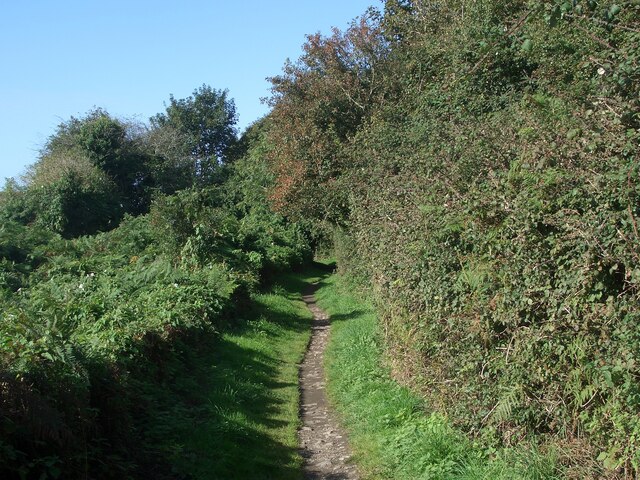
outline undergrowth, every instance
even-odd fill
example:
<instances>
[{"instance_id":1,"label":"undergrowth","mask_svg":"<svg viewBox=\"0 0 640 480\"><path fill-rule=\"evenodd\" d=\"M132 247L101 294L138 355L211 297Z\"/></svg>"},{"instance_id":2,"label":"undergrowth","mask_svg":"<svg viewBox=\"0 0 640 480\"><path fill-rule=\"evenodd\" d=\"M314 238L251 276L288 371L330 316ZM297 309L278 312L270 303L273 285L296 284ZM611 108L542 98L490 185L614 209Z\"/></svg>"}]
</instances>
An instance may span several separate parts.
<instances>
[{"instance_id":1,"label":"undergrowth","mask_svg":"<svg viewBox=\"0 0 640 480\"><path fill-rule=\"evenodd\" d=\"M12 203L0 194L0 339L0 477L9 479L212 478L291 478L280 471L272 476L266 464L296 471L294 428L297 400L295 365L306 341L299 308L286 303L294 299L284 284L275 295L261 294L277 277L305 263L311 249L303 228L268 210L263 186L271 182L258 153L250 149L245 157L225 167L225 180L218 184L183 189L172 195L156 196L147 215L127 216L111 231L68 239L44 227L11 220ZM236 452L253 454L250 461L243 460Z\"/></svg>"},{"instance_id":2,"label":"undergrowth","mask_svg":"<svg viewBox=\"0 0 640 480\"><path fill-rule=\"evenodd\" d=\"M274 146L267 154L277 181L271 191L272 204L288 217L304 219L336 232L333 252L339 268L370 288L396 378L417 389L430 406L479 443L508 448L530 441L559 447L559 462L571 470L570 479L637 479L640 475L640 255L640 175L638 157L640 149L640 3L636 0L507 0L386 0L381 11L370 10L343 32L309 36L298 61L287 64L281 75L272 79L270 126L266 134Z\"/></svg>"}]
</instances>

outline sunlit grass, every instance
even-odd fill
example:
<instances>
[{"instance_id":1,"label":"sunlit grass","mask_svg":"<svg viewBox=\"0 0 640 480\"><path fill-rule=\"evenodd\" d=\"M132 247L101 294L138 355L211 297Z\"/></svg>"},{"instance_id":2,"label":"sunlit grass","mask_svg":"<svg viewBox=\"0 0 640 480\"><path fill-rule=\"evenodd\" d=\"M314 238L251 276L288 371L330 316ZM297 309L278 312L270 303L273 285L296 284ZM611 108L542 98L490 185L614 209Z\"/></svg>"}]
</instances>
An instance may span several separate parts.
<instances>
[{"instance_id":1,"label":"sunlit grass","mask_svg":"<svg viewBox=\"0 0 640 480\"><path fill-rule=\"evenodd\" d=\"M324 280L318 295L319 304L332 316L332 328L329 346L325 355L329 395L341 415L349 435L356 459L366 478L394 479L519 480L548 480L560 478L552 455L542 456L533 449L521 448L489 454L481 445L475 444L451 426L447 419L436 413L430 413L421 400L407 389L394 382L382 364L382 353L376 318L371 305L350 293L338 277L333 276Z\"/></svg>"}]
</instances>

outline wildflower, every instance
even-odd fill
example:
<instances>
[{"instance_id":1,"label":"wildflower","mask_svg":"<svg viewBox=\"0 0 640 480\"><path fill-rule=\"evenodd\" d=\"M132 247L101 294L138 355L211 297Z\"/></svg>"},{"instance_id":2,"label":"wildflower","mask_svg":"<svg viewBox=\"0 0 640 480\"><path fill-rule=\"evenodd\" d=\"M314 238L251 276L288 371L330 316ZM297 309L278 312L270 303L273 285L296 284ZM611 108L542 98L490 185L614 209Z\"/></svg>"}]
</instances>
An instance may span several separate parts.
<instances>
[{"instance_id":1,"label":"wildflower","mask_svg":"<svg viewBox=\"0 0 640 480\"><path fill-rule=\"evenodd\" d=\"M598 68L597 73L600 75L604 75L605 73L605 69L603 67L599 67L601 68Z\"/></svg>"}]
</instances>

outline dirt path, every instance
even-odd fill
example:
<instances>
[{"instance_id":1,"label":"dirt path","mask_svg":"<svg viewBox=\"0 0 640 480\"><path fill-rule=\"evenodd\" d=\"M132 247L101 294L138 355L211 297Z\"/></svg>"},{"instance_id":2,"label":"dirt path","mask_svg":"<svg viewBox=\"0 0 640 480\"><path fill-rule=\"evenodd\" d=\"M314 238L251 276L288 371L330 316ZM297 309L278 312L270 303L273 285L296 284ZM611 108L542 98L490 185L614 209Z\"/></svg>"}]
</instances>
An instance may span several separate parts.
<instances>
[{"instance_id":1,"label":"dirt path","mask_svg":"<svg viewBox=\"0 0 640 480\"><path fill-rule=\"evenodd\" d=\"M311 341L300 371L301 399L301 417L303 425L299 433L301 446L301 454L305 460L304 475L306 480L358 480L356 467L350 462L351 454L344 434L340 429L335 418L328 405L325 392L325 381L323 365L324 353L329 333L329 316L317 306L314 293L318 286L312 285L302 298L314 316Z\"/></svg>"}]
</instances>

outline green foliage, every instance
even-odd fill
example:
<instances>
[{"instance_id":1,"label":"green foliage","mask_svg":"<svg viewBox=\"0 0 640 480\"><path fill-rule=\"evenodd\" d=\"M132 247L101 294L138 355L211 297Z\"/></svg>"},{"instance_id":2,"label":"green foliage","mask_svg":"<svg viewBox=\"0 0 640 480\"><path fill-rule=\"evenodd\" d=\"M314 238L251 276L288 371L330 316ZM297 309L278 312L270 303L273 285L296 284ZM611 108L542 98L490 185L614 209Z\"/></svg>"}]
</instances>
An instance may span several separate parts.
<instances>
[{"instance_id":1,"label":"green foliage","mask_svg":"<svg viewBox=\"0 0 640 480\"><path fill-rule=\"evenodd\" d=\"M6 221L18 222L24 225L29 224L47 229L67 237L71 237L114 228L124 213L114 184L98 169L90 164L88 158L71 153L67 155L45 157L34 169L32 180L26 187L13 184L6 185L0 200L0 216Z\"/></svg>"},{"instance_id":2,"label":"green foliage","mask_svg":"<svg viewBox=\"0 0 640 480\"><path fill-rule=\"evenodd\" d=\"M235 161L231 168L231 175L226 185L227 196L234 207L236 217L240 219L237 232L237 241L249 254L253 263L262 272L263 276L269 272L280 272L294 265L310 260L310 238L304 224L289 222L283 215L272 211L268 201L269 190L274 186L275 179L268 166L267 155L271 148L265 136L265 125L257 122L244 134L243 141L248 141L250 145L244 157Z\"/></svg>"},{"instance_id":3,"label":"green foliage","mask_svg":"<svg viewBox=\"0 0 640 480\"><path fill-rule=\"evenodd\" d=\"M0 365L3 377L2 399L7 406L2 415L3 439L21 453L12 462L2 462L4 471L16 469L27 459L35 459L54 454L63 459L66 473L80 469L83 462L105 462L94 455L90 458L81 455L83 450L98 448L92 443L106 441L117 446L110 466L119 467L119 460L127 457L128 440L121 437L132 425L126 413L134 408L135 398L126 390L129 376L141 366L140 359L157 354L162 345L182 332L212 328L218 322L237 285L232 274L220 265L211 265L195 272L175 267L166 259L154 255L152 250L118 253L101 250L111 243L106 233L105 237L76 241L71 250L51 258L28 277L28 284L3 301L0 328ZM134 222L122 226L131 233L147 224ZM92 429L88 437L85 429L88 424Z\"/></svg>"},{"instance_id":4,"label":"green foliage","mask_svg":"<svg viewBox=\"0 0 640 480\"><path fill-rule=\"evenodd\" d=\"M68 157L72 155L84 156L104 175L116 185L116 191L111 196L115 196L126 212L134 214L144 213L148 209L150 198L148 189L152 173L149 169L149 157L136 139L134 125L111 117L108 113L100 109L95 109L82 118L71 117L70 120L59 125L56 133L50 137L42 151L40 161L35 165L31 183L51 183L51 177L56 175L57 165L52 168L46 165L50 161L49 157ZM42 170L50 175L42 175Z\"/></svg>"},{"instance_id":5,"label":"green foliage","mask_svg":"<svg viewBox=\"0 0 640 480\"><path fill-rule=\"evenodd\" d=\"M319 111L315 95L300 96L309 86L308 71L295 69L275 100L273 138L283 139L271 153L274 174L285 179L299 173L284 199L281 194L287 183L274 188L273 201L277 207L291 203L284 211L330 220L337 224L336 253L340 266L371 286L385 332L385 346L397 367L395 374L417 388L430 404L477 440L493 445L514 445L532 437L544 447L556 445L570 477L585 478L607 475L628 479L640 469L638 371L638 218L640 212L637 159L640 144L638 2L418 1L387 1L377 29L389 50L373 63L378 83L364 118L344 137L333 135L330 142L315 141L322 126L343 120L341 109L330 110L320 124L304 121L306 113ZM331 160L331 188L312 191L320 183L307 173L327 159ZM325 200L342 207L339 215L324 216ZM314 140L309 144L285 142L286 138ZM320 200L315 212L309 198Z\"/></svg>"},{"instance_id":6,"label":"green foliage","mask_svg":"<svg viewBox=\"0 0 640 480\"><path fill-rule=\"evenodd\" d=\"M161 392L151 392L162 399L157 417L148 419L153 443L170 461L174 472L182 477L225 479L300 479L302 460L297 450L297 434L299 401L298 380L298 367L309 340L310 312L300 300L300 293L308 282L318 279L320 272L310 268L299 274L284 273L267 293L256 295L251 304L233 330L224 332L217 338L202 337L196 344L183 345L182 359Z\"/></svg>"},{"instance_id":7,"label":"green foliage","mask_svg":"<svg viewBox=\"0 0 640 480\"><path fill-rule=\"evenodd\" d=\"M109 230L116 227L125 213L140 214L148 208L151 193L146 187L148 176L144 162L145 157L133 140L127 137L127 126L100 110L95 110L82 119L72 118L59 126L56 133L50 137L42 151L39 159L30 169L24 179L24 185L6 184L0 200L0 215L5 219L43 227L69 238Z\"/></svg>"},{"instance_id":8,"label":"green foliage","mask_svg":"<svg viewBox=\"0 0 640 480\"><path fill-rule=\"evenodd\" d=\"M324 284L318 293L319 302L332 316L332 335L327 351L327 371L329 392L344 420L359 464L363 467L368 478L417 479L556 479L561 477L553 455L541 455L533 449L525 450L524 444L515 449L495 451L473 442L454 429L446 418L435 412L427 413L425 404L414 394L391 379L381 347L383 339L371 304L355 299L348 291L345 277L324 279ZM398 360L391 359L392 366Z\"/></svg>"},{"instance_id":9,"label":"green foliage","mask_svg":"<svg viewBox=\"0 0 640 480\"><path fill-rule=\"evenodd\" d=\"M115 228L125 214L138 215L148 212L153 198L193 187L222 183L227 170L221 164L230 154L236 143L235 106L226 93L203 86L194 92L194 96L181 100L172 99L166 112L151 119L151 127L116 119L101 109L96 109L79 118L72 117L59 125L41 150L39 159L24 178L24 185L9 182L0 196L0 217L22 223L42 226L69 238L93 234Z\"/></svg>"},{"instance_id":10,"label":"green foliage","mask_svg":"<svg viewBox=\"0 0 640 480\"><path fill-rule=\"evenodd\" d=\"M176 99L171 95L169 104L166 109L166 113L161 113L151 118L152 125L156 130L173 129L182 135L193 161L195 178L202 185L208 185L215 181L219 165L226 160L229 152L233 147L236 141L236 135L235 124L237 120L234 101L228 98L228 92L214 89L206 84L193 91L192 96L182 99Z\"/></svg>"},{"instance_id":11,"label":"green foliage","mask_svg":"<svg viewBox=\"0 0 640 480\"><path fill-rule=\"evenodd\" d=\"M46 229L34 227L29 228L12 221L4 221L0 228L0 305L3 300L8 300L16 293L28 286L31 274L39 267L46 262L48 257L57 252L64 250L64 241L57 235Z\"/></svg>"},{"instance_id":12,"label":"green foliage","mask_svg":"<svg viewBox=\"0 0 640 480\"><path fill-rule=\"evenodd\" d=\"M220 330L240 322L251 295L272 271L290 269L308 259L310 248L302 228L269 211L263 193L269 180L259 149L248 143L249 156L224 169L223 183L205 188L189 188L156 199L148 215L125 216L116 228L99 224L110 217L96 210L112 201L110 196L94 197L96 185L114 186L109 173L90 159L103 149L112 154L110 118L100 117L85 131L82 125L68 124L82 133L70 137L85 139L91 151L53 149L45 154L33 170L28 185L8 184L1 196L4 219L0 231L0 456L0 476L49 478L89 476L93 478L147 477L147 464L162 478L167 477L170 445L159 453L157 432L150 434L147 429L163 388L190 342L215 338ZM295 477L297 457L284 448L280 458L289 460L290 474ZM294 388L288 390L288 416L297 414ZM302 330L296 332L299 350L305 348ZM185 468L184 458L176 450L173 460ZM78 238L64 241L55 231ZM110 230L91 236L78 236L101 229ZM295 439L289 430L286 437L290 445ZM37 208L26 208L38 200Z\"/></svg>"}]
</instances>

